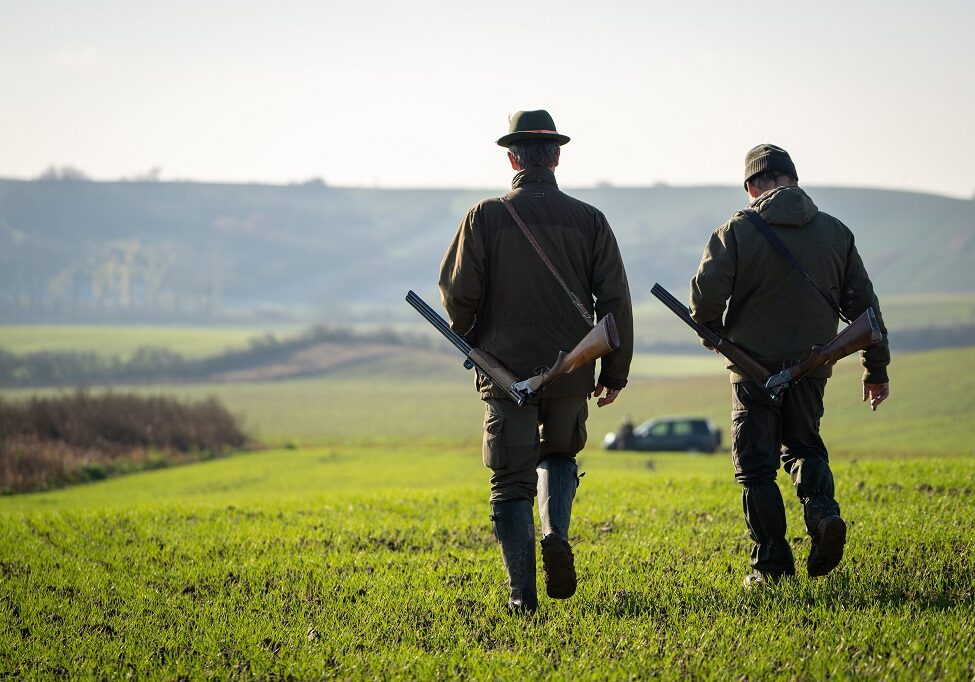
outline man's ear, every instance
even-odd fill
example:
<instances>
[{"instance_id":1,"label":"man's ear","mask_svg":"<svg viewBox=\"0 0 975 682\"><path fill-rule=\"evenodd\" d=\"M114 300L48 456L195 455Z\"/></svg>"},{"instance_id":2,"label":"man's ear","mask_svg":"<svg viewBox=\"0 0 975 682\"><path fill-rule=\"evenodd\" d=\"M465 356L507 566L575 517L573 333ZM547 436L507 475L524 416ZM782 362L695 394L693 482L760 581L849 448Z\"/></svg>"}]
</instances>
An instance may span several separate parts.
<instances>
[{"instance_id":1,"label":"man's ear","mask_svg":"<svg viewBox=\"0 0 975 682\"><path fill-rule=\"evenodd\" d=\"M507 154L510 163L513 170L517 171L521 170L519 166L516 158L512 152L508 151Z\"/></svg>"},{"instance_id":2,"label":"man's ear","mask_svg":"<svg viewBox=\"0 0 975 682\"><path fill-rule=\"evenodd\" d=\"M555 160L554 161L553 168L558 166L559 164L561 147L557 147L556 150Z\"/></svg>"}]
</instances>

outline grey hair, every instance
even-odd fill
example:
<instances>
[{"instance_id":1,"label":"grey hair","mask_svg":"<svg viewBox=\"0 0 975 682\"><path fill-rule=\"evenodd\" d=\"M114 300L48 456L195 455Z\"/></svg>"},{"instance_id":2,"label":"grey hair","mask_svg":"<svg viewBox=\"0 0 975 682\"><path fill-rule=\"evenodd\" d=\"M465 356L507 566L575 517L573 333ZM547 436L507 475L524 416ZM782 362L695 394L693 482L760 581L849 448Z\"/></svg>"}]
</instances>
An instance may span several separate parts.
<instances>
[{"instance_id":1,"label":"grey hair","mask_svg":"<svg viewBox=\"0 0 975 682\"><path fill-rule=\"evenodd\" d=\"M764 171L751 177L748 181L757 186L761 187L770 185L775 186L785 186L798 183L798 179L789 173L780 171Z\"/></svg>"},{"instance_id":2,"label":"grey hair","mask_svg":"<svg viewBox=\"0 0 975 682\"><path fill-rule=\"evenodd\" d=\"M551 168L555 166L559 155L559 145L557 141L541 139L529 139L511 143L508 148L514 157L519 168L523 170L533 167Z\"/></svg>"}]
</instances>

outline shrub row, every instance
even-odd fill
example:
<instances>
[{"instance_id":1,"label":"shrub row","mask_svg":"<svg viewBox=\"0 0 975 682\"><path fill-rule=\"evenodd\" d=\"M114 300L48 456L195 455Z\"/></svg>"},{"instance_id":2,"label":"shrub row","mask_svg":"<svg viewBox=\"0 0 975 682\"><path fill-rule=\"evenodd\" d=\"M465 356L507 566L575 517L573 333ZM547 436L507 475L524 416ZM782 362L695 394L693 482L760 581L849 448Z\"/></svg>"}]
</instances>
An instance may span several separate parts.
<instances>
[{"instance_id":1,"label":"shrub row","mask_svg":"<svg viewBox=\"0 0 975 682\"><path fill-rule=\"evenodd\" d=\"M33 398L24 402L0 401L0 488L7 492L24 492L130 471L209 457L245 445L246 439L235 418L214 398L186 404L169 397L111 393L96 396L80 390L73 394L49 398Z\"/></svg>"}]
</instances>

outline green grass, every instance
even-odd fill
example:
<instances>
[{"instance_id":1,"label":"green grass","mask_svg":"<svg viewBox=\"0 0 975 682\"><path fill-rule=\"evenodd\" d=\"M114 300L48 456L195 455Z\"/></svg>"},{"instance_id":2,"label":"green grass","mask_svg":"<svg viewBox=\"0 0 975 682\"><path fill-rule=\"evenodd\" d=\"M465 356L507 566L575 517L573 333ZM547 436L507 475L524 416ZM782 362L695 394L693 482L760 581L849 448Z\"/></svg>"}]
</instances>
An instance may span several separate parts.
<instances>
[{"instance_id":1,"label":"green grass","mask_svg":"<svg viewBox=\"0 0 975 682\"><path fill-rule=\"evenodd\" d=\"M580 576L579 594L563 602L544 599L534 619L504 616L504 571L488 522L488 471L481 465L478 438L482 408L460 367L451 380L344 379L244 386L194 386L168 389L183 395L217 393L270 440L296 439L301 445L27 496L0 498L0 674L28 678L315 678L642 679L654 676L711 679L821 678L970 679L975 673L975 453L971 441L975 410L975 355L972 348L894 357L891 398L875 414L859 402L856 363L844 363L828 387L824 433L833 455L838 500L851 529L845 562L825 579L808 580L801 569L808 549L798 505L784 476L780 476L800 576L762 594L741 590L749 546L728 455L624 454L599 451L598 438L629 413L637 420L660 414L688 413L709 415L727 432L729 387L723 375L637 380L610 409L594 410L571 532Z\"/></svg>"},{"instance_id":2,"label":"green grass","mask_svg":"<svg viewBox=\"0 0 975 682\"><path fill-rule=\"evenodd\" d=\"M544 599L534 620L503 615L504 573L487 521L486 474L471 448L419 448L405 445L274 451L5 501L0 504L0 561L5 587L0 616L8 625L0 634L2 672L29 678L125 676L158 677L432 678L466 676L507 679L650 677L737 678L855 676L959 679L970 677L975 628L972 591L975 462L967 458L846 461L836 466L838 495L852 529L845 562L825 580L798 579L765 594L746 594L739 585L749 547L725 458L587 453L572 529L581 581L578 595L564 603ZM800 562L808 550L796 502L789 501L790 536Z\"/></svg>"},{"instance_id":3,"label":"green grass","mask_svg":"<svg viewBox=\"0 0 975 682\"><path fill-rule=\"evenodd\" d=\"M145 326L95 325L0 325L0 349L19 354L41 351L74 351L93 352L103 356L119 356L127 359L139 347L164 347L188 357L201 357L218 354L229 348L245 348L251 338L259 336L262 332L250 328Z\"/></svg>"},{"instance_id":4,"label":"green grass","mask_svg":"<svg viewBox=\"0 0 975 682\"><path fill-rule=\"evenodd\" d=\"M698 353L677 354L635 353L631 365L630 378L677 378L701 376L722 376L726 374L724 358L707 351L702 347Z\"/></svg>"}]
</instances>

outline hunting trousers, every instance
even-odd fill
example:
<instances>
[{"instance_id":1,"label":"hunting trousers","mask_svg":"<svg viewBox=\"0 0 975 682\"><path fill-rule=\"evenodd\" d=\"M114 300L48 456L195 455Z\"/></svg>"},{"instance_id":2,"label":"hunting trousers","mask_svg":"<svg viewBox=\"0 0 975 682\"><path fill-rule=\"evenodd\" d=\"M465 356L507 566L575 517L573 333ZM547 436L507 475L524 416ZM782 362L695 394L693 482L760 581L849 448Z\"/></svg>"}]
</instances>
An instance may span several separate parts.
<instances>
[{"instance_id":1,"label":"hunting trousers","mask_svg":"<svg viewBox=\"0 0 975 682\"><path fill-rule=\"evenodd\" d=\"M742 504L747 525L754 544L751 555L751 566L763 574L775 577L794 573L794 559L787 539L784 503L775 480L780 461L791 477L798 497L803 505L807 533L813 535L820 520L830 515L839 515L839 507L834 498L834 485L826 447L819 433L826 379L806 378L787 389L780 404L774 403L761 387L751 382L732 383L732 452L736 480L743 485Z\"/></svg>"}]
</instances>

